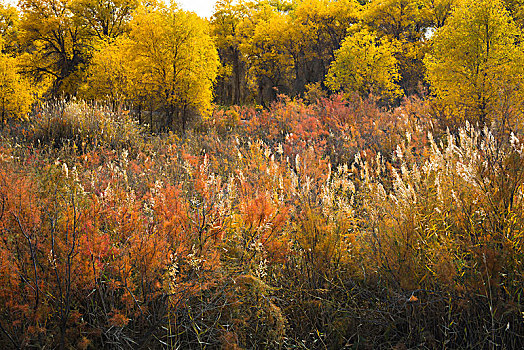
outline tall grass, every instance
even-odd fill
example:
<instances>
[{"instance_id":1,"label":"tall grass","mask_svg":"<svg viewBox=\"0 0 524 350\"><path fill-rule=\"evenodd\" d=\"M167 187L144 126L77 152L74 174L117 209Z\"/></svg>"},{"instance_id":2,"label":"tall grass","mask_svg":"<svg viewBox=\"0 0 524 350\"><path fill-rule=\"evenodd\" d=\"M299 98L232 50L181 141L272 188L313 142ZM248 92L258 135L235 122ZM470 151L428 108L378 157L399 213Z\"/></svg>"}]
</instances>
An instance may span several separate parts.
<instances>
[{"instance_id":1,"label":"tall grass","mask_svg":"<svg viewBox=\"0 0 524 350\"><path fill-rule=\"evenodd\" d=\"M522 297L523 275L523 148L521 135L500 136L467 124L453 132L437 128L424 101L410 99L395 111L385 111L360 98L348 101L335 97L312 104L282 99L267 110L239 108L216 112L184 135L147 136L126 112L75 101L42 106L28 124L3 135L0 157L0 250L3 258L0 268L0 345L6 348L39 347L84 348L334 348L522 348L524 331Z\"/></svg>"}]
</instances>

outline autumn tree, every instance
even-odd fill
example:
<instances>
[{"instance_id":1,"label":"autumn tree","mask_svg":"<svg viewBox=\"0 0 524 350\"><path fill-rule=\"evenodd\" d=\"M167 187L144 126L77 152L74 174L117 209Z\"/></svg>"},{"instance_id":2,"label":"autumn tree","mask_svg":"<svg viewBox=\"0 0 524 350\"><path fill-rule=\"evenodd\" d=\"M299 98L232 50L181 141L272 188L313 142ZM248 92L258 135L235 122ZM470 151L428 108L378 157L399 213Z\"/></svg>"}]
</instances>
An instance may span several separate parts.
<instances>
[{"instance_id":1,"label":"autumn tree","mask_svg":"<svg viewBox=\"0 0 524 350\"><path fill-rule=\"evenodd\" d=\"M132 40L127 37L119 37L113 42L102 41L95 51L92 58L89 66L86 71L84 83L79 91L79 97L89 100L103 101L114 105L126 102L133 106L135 110L140 124L146 122L146 117L151 128L153 128L153 115L160 106L157 97L150 91L151 83L143 71L130 59L133 57L130 53L134 44Z\"/></svg>"},{"instance_id":2,"label":"autumn tree","mask_svg":"<svg viewBox=\"0 0 524 350\"><path fill-rule=\"evenodd\" d=\"M168 128L178 127L184 129L192 113L206 114L211 106L213 84L216 78L219 62L216 49L209 34L209 29L206 22L193 13L180 10L175 6L168 8L161 6L142 6L137 9L130 24L129 39L124 38L104 47L94 55L92 64L88 71L88 84L87 89L92 98L116 97L120 94L129 101L137 104L139 109L147 109L151 112L156 111L165 117L163 127Z\"/></svg>"},{"instance_id":3,"label":"autumn tree","mask_svg":"<svg viewBox=\"0 0 524 350\"><path fill-rule=\"evenodd\" d=\"M25 73L38 81L48 81L51 85L49 91L51 95L68 94L74 93L78 80L78 68L87 61L85 56L87 41L87 32L75 19L71 7L71 0L23 0L19 3L23 13L21 24L21 40L27 52L24 58L22 68Z\"/></svg>"},{"instance_id":4,"label":"autumn tree","mask_svg":"<svg viewBox=\"0 0 524 350\"><path fill-rule=\"evenodd\" d=\"M364 29L356 33L348 36L343 42L341 47L336 53L336 59L332 64L330 68L326 83L333 91L341 91L347 94L356 93L362 96L375 95L384 102L390 101L400 96L403 92L397 84L400 78L397 61L394 55L397 49L388 41L384 38L378 39L375 34Z\"/></svg>"},{"instance_id":5,"label":"autumn tree","mask_svg":"<svg viewBox=\"0 0 524 350\"><path fill-rule=\"evenodd\" d=\"M300 94L304 92L307 84L323 82L331 63L335 58L335 51L339 49L343 40L347 34L347 29L358 21L362 7L356 0L341 0L337 1L317 0L304 0L297 3L296 7L290 15L293 19L289 30L291 34L290 50L294 60L295 74L294 89L296 93Z\"/></svg>"},{"instance_id":6,"label":"autumn tree","mask_svg":"<svg viewBox=\"0 0 524 350\"><path fill-rule=\"evenodd\" d=\"M366 25L375 29L378 34L386 35L397 40L417 41L420 37L423 26L421 20L419 4L417 0L394 0L376 1L377 0L368 2L362 16L362 20Z\"/></svg>"},{"instance_id":7,"label":"autumn tree","mask_svg":"<svg viewBox=\"0 0 524 350\"><path fill-rule=\"evenodd\" d=\"M439 102L451 109L456 116L478 122L483 125L496 115L504 123L508 120L510 111L516 112L521 99L523 78L522 71L524 60L517 27L500 0L488 0L476 1L468 0L460 3L446 23L435 35L432 41L432 50L425 60L427 68L427 76L433 91Z\"/></svg>"},{"instance_id":8,"label":"autumn tree","mask_svg":"<svg viewBox=\"0 0 524 350\"><path fill-rule=\"evenodd\" d=\"M224 81L219 81L219 97L227 95L227 87L234 98L219 100L228 103L238 100L238 87L242 85L243 96L240 100L245 101L255 94L259 103L266 104L275 99L278 93L285 93L291 95L301 95L306 89L306 85L323 81L330 64L335 58L334 52L338 49L346 34L347 28L356 23L361 5L355 0L328 1L324 0L284 1L264 1L241 3L233 5L231 0L226 0L218 3L212 21L214 35L224 69Z\"/></svg>"},{"instance_id":9,"label":"autumn tree","mask_svg":"<svg viewBox=\"0 0 524 350\"><path fill-rule=\"evenodd\" d=\"M419 84L423 81L424 68L422 61L424 53L422 42L427 24L424 8L419 0L386 0L382 1L374 0L366 4L362 13L360 26L374 32L380 37L384 37L391 41L397 42L399 49L396 53L396 57L398 61L401 78L399 84L408 96L416 92Z\"/></svg>"},{"instance_id":10,"label":"autumn tree","mask_svg":"<svg viewBox=\"0 0 524 350\"><path fill-rule=\"evenodd\" d=\"M113 40L125 32L133 11L137 6L139 0L21 0L20 5L23 14L20 25L21 33L21 41L25 48L26 54L23 58L23 69L25 73L40 82L44 81L50 85L49 92L51 96L76 94L86 66L88 66L93 52L99 41L108 40Z\"/></svg>"},{"instance_id":11,"label":"autumn tree","mask_svg":"<svg viewBox=\"0 0 524 350\"><path fill-rule=\"evenodd\" d=\"M266 104L276 98L277 93L285 93L292 94L291 85L293 79L292 72L293 59L290 55L291 23L288 13L292 8L291 2L279 1L240 2L235 4L230 0L224 0L217 3L212 20L212 31L222 64L221 75L217 85L218 101L226 104L235 103L256 102Z\"/></svg>"},{"instance_id":12,"label":"autumn tree","mask_svg":"<svg viewBox=\"0 0 524 350\"><path fill-rule=\"evenodd\" d=\"M131 63L140 84L146 83L149 87L150 99L156 102L163 111L166 117L165 126L171 129L175 117L179 126L184 130L190 113L194 111L205 114L211 106L213 84L216 78L219 62L216 49L209 34L209 29L206 22L193 13L180 10L174 7L154 11L150 11L145 7L138 10L131 23L130 38L132 42L130 48Z\"/></svg>"},{"instance_id":13,"label":"autumn tree","mask_svg":"<svg viewBox=\"0 0 524 350\"><path fill-rule=\"evenodd\" d=\"M242 4L234 4L232 0L221 0L216 3L214 13L211 19L211 32L222 64L215 89L216 97L221 103L230 104L240 104L245 102L248 97L247 74L247 63L240 49L241 39L238 29L238 25L246 15L245 8Z\"/></svg>"},{"instance_id":14,"label":"autumn tree","mask_svg":"<svg viewBox=\"0 0 524 350\"><path fill-rule=\"evenodd\" d=\"M72 10L80 23L87 28L90 35L102 40L107 39L114 39L127 31L126 27L130 19L133 12L139 4L139 0L75 0L71 6Z\"/></svg>"},{"instance_id":15,"label":"autumn tree","mask_svg":"<svg viewBox=\"0 0 524 350\"><path fill-rule=\"evenodd\" d=\"M0 53L0 117L2 128L8 119L25 118L33 101L33 99L28 81L17 73L17 68L16 59L8 56L8 55Z\"/></svg>"},{"instance_id":16,"label":"autumn tree","mask_svg":"<svg viewBox=\"0 0 524 350\"><path fill-rule=\"evenodd\" d=\"M131 77L127 57L127 50L130 44L128 38L120 38L112 43L104 41L96 48L89 66L86 72L85 83L79 91L81 97L90 100L105 100L109 102L117 102L123 99L128 99L131 93L130 86Z\"/></svg>"},{"instance_id":17,"label":"autumn tree","mask_svg":"<svg viewBox=\"0 0 524 350\"><path fill-rule=\"evenodd\" d=\"M289 50L290 43L289 30L289 17L268 4L261 3L260 5L249 9L248 16L238 25L242 38L240 49L249 64L249 72L256 81L258 92L258 102L264 105L276 99L278 93L290 93L290 85L293 78L293 60Z\"/></svg>"},{"instance_id":18,"label":"autumn tree","mask_svg":"<svg viewBox=\"0 0 524 350\"><path fill-rule=\"evenodd\" d=\"M0 48L2 52L6 53L13 53L19 50L18 39L18 32L19 14L18 10L14 7L9 5L5 5L0 2Z\"/></svg>"},{"instance_id":19,"label":"autumn tree","mask_svg":"<svg viewBox=\"0 0 524 350\"><path fill-rule=\"evenodd\" d=\"M444 25L447 19L450 15L454 6L457 2L457 0L422 0L422 16L425 21L425 25L428 29L432 30L440 28Z\"/></svg>"},{"instance_id":20,"label":"autumn tree","mask_svg":"<svg viewBox=\"0 0 524 350\"><path fill-rule=\"evenodd\" d=\"M504 0L504 3L506 8L509 12L515 22L520 28L524 28L524 1L522 0Z\"/></svg>"}]
</instances>

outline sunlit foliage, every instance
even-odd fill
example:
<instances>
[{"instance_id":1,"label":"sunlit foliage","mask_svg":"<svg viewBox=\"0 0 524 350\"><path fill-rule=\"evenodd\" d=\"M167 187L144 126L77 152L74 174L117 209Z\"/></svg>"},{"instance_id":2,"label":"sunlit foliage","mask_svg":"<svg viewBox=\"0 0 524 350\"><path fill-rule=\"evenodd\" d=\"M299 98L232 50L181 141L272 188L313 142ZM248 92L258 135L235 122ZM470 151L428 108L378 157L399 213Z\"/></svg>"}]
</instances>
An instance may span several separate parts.
<instances>
[{"instance_id":1,"label":"sunlit foliage","mask_svg":"<svg viewBox=\"0 0 524 350\"><path fill-rule=\"evenodd\" d=\"M80 67L86 63L86 52L88 48L88 34L84 27L76 20L71 8L72 0L24 0L19 3L23 14L20 23L20 43L26 48L26 52L22 57L22 67L24 72L36 81L50 84L49 91L51 95L68 94L74 93L79 82Z\"/></svg>"},{"instance_id":2,"label":"sunlit foliage","mask_svg":"<svg viewBox=\"0 0 524 350\"><path fill-rule=\"evenodd\" d=\"M87 84L85 93L87 97L103 99L107 97L114 102L120 98L134 103L141 108L160 111L165 116L164 127L169 129L176 128L184 129L192 113L207 114L211 107L213 84L216 78L219 62L216 50L208 31L207 24L194 14L180 10L175 7L169 8L143 6L134 13L133 19L129 24L130 28L129 37L117 40L113 43L103 45L99 51L94 55L92 64L88 72Z\"/></svg>"},{"instance_id":3,"label":"sunlit foliage","mask_svg":"<svg viewBox=\"0 0 524 350\"><path fill-rule=\"evenodd\" d=\"M211 20L159 1L109 0L22 0L19 8L0 6L0 349L342 349L524 349L524 250L524 146L520 1L422 0L288 0L220 1Z\"/></svg>"},{"instance_id":4,"label":"sunlit foliage","mask_svg":"<svg viewBox=\"0 0 524 350\"><path fill-rule=\"evenodd\" d=\"M2 126L8 119L22 118L26 118L33 101L33 97L31 91L31 87L29 83L24 77L17 73L18 67L15 59L5 54L0 53L0 121Z\"/></svg>"},{"instance_id":5,"label":"sunlit foliage","mask_svg":"<svg viewBox=\"0 0 524 350\"><path fill-rule=\"evenodd\" d=\"M522 94L522 69L524 65L524 57L520 43L519 31L500 1L487 1L481 2L465 1L455 10L445 26L436 33L432 43L432 50L426 61L428 78L435 93L439 99L461 117L483 125L495 118L500 119L503 123L510 122L510 109L518 109L512 112L520 116L521 110L520 102Z\"/></svg>"},{"instance_id":6,"label":"sunlit foliage","mask_svg":"<svg viewBox=\"0 0 524 350\"><path fill-rule=\"evenodd\" d=\"M371 94L376 96L381 99L386 100L394 99L402 94L400 87L396 84L400 78L398 70L398 64L394 54L397 51L394 46L385 39L377 39L374 33L362 30L347 37L342 44L341 48L335 53L336 59L332 64L327 79L327 84L333 91L341 91L347 94L356 93L364 97Z\"/></svg>"},{"instance_id":7,"label":"sunlit foliage","mask_svg":"<svg viewBox=\"0 0 524 350\"><path fill-rule=\"evenodd\" d=\"M5 5L0 2L0 51L3 53L12 53L19 49L17 40L18 36L19 12L15 7L9 5Z\"/></svg>"}]
</instances>

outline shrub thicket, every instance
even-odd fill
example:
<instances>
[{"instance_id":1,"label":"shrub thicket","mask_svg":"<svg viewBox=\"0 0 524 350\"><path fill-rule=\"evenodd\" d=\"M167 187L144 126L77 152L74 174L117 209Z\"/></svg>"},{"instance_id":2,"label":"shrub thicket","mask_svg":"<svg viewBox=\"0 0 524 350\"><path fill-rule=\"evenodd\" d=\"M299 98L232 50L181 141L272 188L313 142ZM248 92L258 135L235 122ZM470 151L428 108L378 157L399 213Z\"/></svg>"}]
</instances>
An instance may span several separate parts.
<instances>
[{"instance_id":1,"label":"shrub thicket","mask_svg":"<svg viewBox=\"0 0 524 350\"><path fill-rule=\"evenodd\" d=\"M283 98L266 111L240 107L217 111L184 135L145 136L126 113L76 102L45 106L30 120L2 136L0 154L0 285L0 346L4 348L241 348L520 348L524 345L521 298L523 290L523 200L524 160L522 135L502 135L469 125L451 132L434 127L425 102L412 98L393 111L382 110L366 99L319 98L313 105Z\"/></svg>"}]
</instances>

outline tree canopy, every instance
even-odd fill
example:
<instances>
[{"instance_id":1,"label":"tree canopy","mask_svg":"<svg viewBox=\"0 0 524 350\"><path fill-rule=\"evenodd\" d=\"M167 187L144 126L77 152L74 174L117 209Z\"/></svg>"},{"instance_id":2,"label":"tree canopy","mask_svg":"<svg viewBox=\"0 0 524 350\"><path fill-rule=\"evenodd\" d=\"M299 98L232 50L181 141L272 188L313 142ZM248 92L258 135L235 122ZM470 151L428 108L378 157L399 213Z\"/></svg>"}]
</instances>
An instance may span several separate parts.
<instances>
[{"instance_id":1,"label":"tree canopy","mask_svg":"<svg viewBox=\"0 0 524 350\"><path fill-rule=\"evenodd\" d=\"M135 104L138 109L144 108L161 112L165 116L164 127L173 128L175 119L183 129L191 113L197 112L205 115L210 108L212 100L212 88L218 72L219 59L206 22L194 14L180 10L174 6L169 8L161 6L140 6L129 23L129 36L104 45L94 56L87 74L86 96L93 98L103 98L108 97L113 100L122 97Z\"/></svg>"},{"instance_id":2,"label":"tree canopy","mask_svg":"<svg viewBox=\"0 0 524 350\"><path fill-rule=\"evenodd\" d=\"M467 0L461 2L455 9L445 25L434 34L430 54L426 56L427 77L433 91L441 103L450 108L461 117L485 124L489 116L509 109L520 103L522 91L524 59L519 30L500 0L485 0L477 1Z\"/></svg>"},{"instance_id":3,"label":"tree canopy","mask_svg":"<svg viewBox=\"0 0 524 350\"><path fill-rule=\"evenodd\" d=\"M364 29L349 36L343 41L342 46L336 53L336 59L332 64L327 77L327 84L333 91L341 91L347 94L356 93L365 96L372 94L385 101L393 99L400 96L403 93L397 83L400 78L397 61L394 55L397 50L391 43L384 38L378 40L375 34Z\"/></svg>"},{"instance_id":4,"label":"tree canopy","mask_svg":"<svg viewBox=\"0 0 524 350\"><path fill-rule=\"evenodd\" d=\"M323 94L339 93L365 96L372 94L386 107L398 106L403 96L425 96L428 89L436 100L434 107L448 115L474 120L484 123L493 118L507 119L520 112L523 5L522 0L484 0L477 2L466 0L300 0L278 1L261 0L245 1L221 0L216 4L213 16L208 20L181 9L158 1L128 0L21 0L18 8L6 5L0 5L0 33L2 52L16 59L17 73L24 75L46 98L73 97L124 102L137 111L140 122L154 122L162 128L185 127L192 114L206 114L214 103L219 105L246 104L268 106L282 94L292 97L305 97L312 86Z\"/></svg>"},{"instance_id":5,"label":"tree canopy","mask_svg":"<svg viewBox=\"0 0 524 350\"><path fill-rule=\"evenodd\" d=\"M5 54L0 53L0 114L1 128L8 119L25 118L33 101L33 97L29 83L24 77L17 73L17 64L16 59Z\"/></svg>"}]
</instances>

